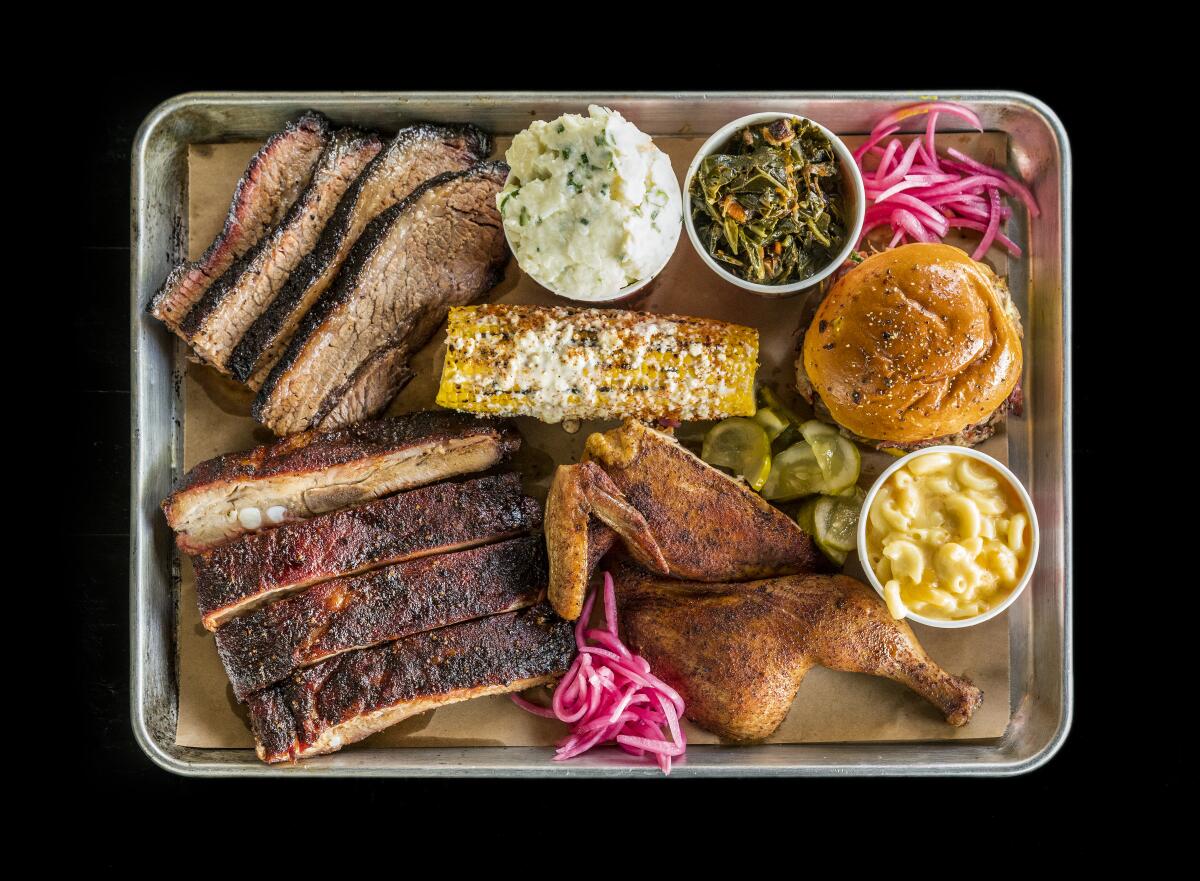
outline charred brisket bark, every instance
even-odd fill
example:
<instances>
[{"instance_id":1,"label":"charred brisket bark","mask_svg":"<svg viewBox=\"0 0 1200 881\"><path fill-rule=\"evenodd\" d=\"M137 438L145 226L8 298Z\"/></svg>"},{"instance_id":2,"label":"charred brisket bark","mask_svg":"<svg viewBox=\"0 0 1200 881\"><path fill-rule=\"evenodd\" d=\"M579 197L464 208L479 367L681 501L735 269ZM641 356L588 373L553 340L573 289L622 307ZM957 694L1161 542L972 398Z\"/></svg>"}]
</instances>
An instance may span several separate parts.
<instances>
[{"instance_id":1,"label":"charred brisket bark","mask_svg":"<svg viewBox=\"0 0 1200 881\"><path fill-rule=\"evenodd\" d=\"M319 426L330 428L372 417L401 386L410 354L426 342L452 307L478 299L497 283L509 256L494 198L508 176L506 164L486 161L464 172L438 175L372 221L346 261L337 279L308 313L287 350L262 387L252 409L254 417L280 435ZM340 406L347 396L356 404Z\"/></svg>"},{"instance_id":2,"label":"charred brisket bark","mask_svg":"<svg viewBox=\"0 0 1200 881\"><path fill-rule=\"evenodd\" d=\"M447 126L423 124L403 128L388 146L382 150L344 196L315 249L306 256L277 297L240 340L228 364L233 376L257 391L284 350L307 312L332 282L370 220L410 195L419 184L441 173L466 169L487 156L491 148L490 137L472 126Z\"/></svg>"},{"instance_id":3,"label":"charred brisket bark","mask_svg":"<svg viewBox=\"0 0 1200 881\"><path fill-rule=\"evenodd\" d=\"M309 112L291 122L282 130L271 137L252 159L237 186L222 231L198 260L182 263L173 269L147 307L149 313L163 322L174 332L179 332L180 323L213 283L284 217L308 183L329 138L328 123L320 114Z\"/></svg>"},{"instance_id":4,"label":"charred brisket bark","mask_svg":"<svg viewBox=\"0 0 1200 881\"><path fill-rule=\"evenodd\" d=\"M335 134L322 156L308 186L292 206L284 220L266 234L250 251L211 286L182 322L181 329L199 356L223 372L228 372L227 363L240 339L277 297L302 259L316 247L322 233L344 195L383 147L378 136L343 128Z\"/></svg>"}]
</instances>

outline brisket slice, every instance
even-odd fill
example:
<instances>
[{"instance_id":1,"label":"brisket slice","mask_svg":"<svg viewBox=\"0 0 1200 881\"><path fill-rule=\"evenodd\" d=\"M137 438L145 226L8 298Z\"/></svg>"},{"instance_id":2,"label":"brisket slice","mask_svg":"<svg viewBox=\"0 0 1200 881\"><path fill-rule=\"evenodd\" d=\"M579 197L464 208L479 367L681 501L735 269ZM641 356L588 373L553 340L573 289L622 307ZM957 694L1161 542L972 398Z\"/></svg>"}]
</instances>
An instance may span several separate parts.
<instances>
[{"instance_id":1,"label":"brisket slice","mask_svg":"<svg viewBox=\"0 0 1200 881\"><path fill-rule=\"evenodd\" d=\"M299 672L278 685L250 696L248 704L260 759L267 762L287 761L333 752L420 712L485 695L518 691L554 680L566 671L576 651L572 626L556 616L546 603L529 609L483 618L404 638L384 645L344 654Z\"/></svg>"},{"instance_id":2,"label":"brisket slice","mask_svg":"<svg viewBox=\"0 0 1200 881\"><path fill-rule=\"evenodd\" d=\"M320 114L309 112L291 122L281 131L273 135L251 160L236 188L222 231L199 259L176 266L148 305L147 311L176 332L189 311L202 297L210 285L256 244L267 231L281 220L307 185L329 138L328 123Z\"/></svg>"},{"instance_id":3,"label":"brisket slice","mask_svg":"<svg viewBox=\"0 0 1200 881\"><path fill-rule=\"evenodd\" d=\"M193 558L199 607L205 628L213 630L231 618L319 582L418 557L471 547L510 538L541 526L541 505L522 494L518 476L511 473L456 483L440 483L280 527L267 532L244 537Z\"/></svg>"},{"instance_id":4,"label":"brisket slice","mask_svg":"<svg viewBox=\"0 0 1200 881\"><path fill-rule=\"evenodd\" d=\"M350 650L359 649L468 620L532 606L543 597L549 573L543 536L534 534L472 549L410 560L361 575L322 582L298 594L232 620L216 631L217 648L238 700L244 700L250 694L273 684L298 670Z\"/></svg>"},{"instance_id":5,"label":"brisket slice","mask_svg":"<svg viewBox=\"0 0 1200 881\"><path fill-rule=\"evenodd\" d=\"M485 470L508 458L522 442L512 422L480 419L446 411L427 411L363 423L333 432L306 432L244 452L226 454L197 464L161 506L181 551L194 555L256 530L302 519L458 475Z\"/></svg>"},{"instance_id":6,"label":"brisket slice","mask_svg":"<svg viewBox=\"0 0 1200 881\"><path fill-rule=\"evenodd\" d=\"M343 128L335 134L322 156L308 186L292 206L286 217L210 287L181 324L181 329L200 358L227 373L226 365L242 336L275 299L303 258L316 247L321 235L343 196L382 148L378 135Z\"/></svg>"},{"instance_id":7,"label":"brisket slice","mask_svg":"<svg viewBox=\"0 0 1200 881\"><path fill-rule=\"evenodd\" d=\"M353 423L367 414L377 413L384 410L406 384L415 375L408 365L409 349L405 346L393 348L383 348L372 355L357 368L335 396L331 396L329 408L320 417L314 417L313 427L318 430L327 430Z\"/></svg>"},{"instance_id":8,"label":"brisket slice","mask_svg":"<svg viewBox=\"0 0 1200 881\"><path fill-rule=\"evenodd\" d=\"M401 201L423 182L443 172L466 169L487 156L492 147L489 136L472 126L446 126L423 124L403 128L386 148L379 153L342 199L315 249L304 258L273 302L242 337L228 363L232 375L257 391L286 347L304 315L329 286L369 222L385 210Z\"/></svg>"},{"instance_id":9,"label":"brisket slice","mask_svg":"<svg viewBox=\"0 0 1200 881\"><path fill-rule=\"evenodd\" d=\"M500 162L484 162L464 172L440 174L372 221L350 254L337 279L309 311L285 353L262 386L252 408L254 417L280 435L320 425L329 428L374 416L407 371L408 356L428 340L453 306L472 302L490 290L500 278L509 254L494 198L506 180L508 167ZM357 406L338 406L345 396L355 398Z\"/></svg>"}]
</instances>

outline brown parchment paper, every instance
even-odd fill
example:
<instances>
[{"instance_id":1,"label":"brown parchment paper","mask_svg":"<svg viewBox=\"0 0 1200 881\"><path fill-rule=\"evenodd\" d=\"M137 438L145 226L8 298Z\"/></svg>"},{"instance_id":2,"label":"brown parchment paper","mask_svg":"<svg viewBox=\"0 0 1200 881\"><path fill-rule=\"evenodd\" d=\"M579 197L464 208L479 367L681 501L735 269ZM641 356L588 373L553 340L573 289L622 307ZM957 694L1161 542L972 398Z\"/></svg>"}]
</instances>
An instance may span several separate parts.
<instances>
[{"instance_id":1,"label":"brown parchment paper","mask_svg":"<svg viewBox=\"0 0 1200 881\"><path fill-rule=\"evenodd\" d=\"M930 656L947 670L968 677L985 692L985 701L968 726L952 729L933 708L902 685L874 677L815 669L807 675L788 717L768 743L989 739L1002 735L1009 721L1009 635L1007 615L974 627L955 630L911 625ZM647 295L628 308L710 317L753 326L760 331L759 381L772 384L802 414L809 410L793 391L793 365L805 296L775 301L761 299L719 278L700 261L682 229L678 249ZM200 624L191 564L183 560L179 605L179 708L176 740L179 745L208 748L252 748L247 714L234 698L211 636ZM442 708L406 720L348 749L386 747L551 745L563 735L563 725L522 712L504 696L492 696ZM184 468L213 456L270 441L274 436L248 417L252 393L207 367L189 363L184 382ZM189 152L189 258L197 258L221 228L234 186L259 143L193 145ZM518 423L526 442L514 462L531 494L543 499L555 464L578 461L586 435L616 423L585 423L575 435L524 417ZM388 412L401 413L433 408L444 352L441 332L412 361L417 376L400 394ZM521 274L514 260L490 299L503 302L562 303ZM1004 134L939 134L939 141L987 162L1006 155ZM671 157L680 181L703 138L666 136L654 140ZM867 487L892 459L884 454L864 452L862 485ZM1007 442L1003 431L980 448L1007 462ZM717 743L716 736L686 724L690 743ZM988 258L1001 275L1008 271L1004 256L994 248ZM853 554L846 573L863 577ZM501 156L510 139L499 139L496 154ZM862 139L846 138L851 147Z\"/></svg>"}]
</instances>

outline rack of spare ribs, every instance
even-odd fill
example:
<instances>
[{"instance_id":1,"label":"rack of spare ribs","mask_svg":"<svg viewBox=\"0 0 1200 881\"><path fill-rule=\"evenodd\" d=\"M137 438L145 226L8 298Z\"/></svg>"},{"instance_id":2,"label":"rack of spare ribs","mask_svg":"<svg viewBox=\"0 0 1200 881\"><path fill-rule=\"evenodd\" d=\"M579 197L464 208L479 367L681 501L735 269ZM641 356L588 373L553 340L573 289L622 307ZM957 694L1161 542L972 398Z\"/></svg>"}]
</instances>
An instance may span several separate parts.
<instances>
[{"instance_id":1,"label":"rack of spare ribs","mask_svg":"<svg viewBox=\"0 0 1200 881\"><path fill-rule=\"evenodd\" d=\"M493 472L520 446L520 437L510 423L428 411L323 433L305 432L243 453L229 454L196 465L162 506L181 550L192 555L202 622L212 632L236 697L248 707L260 758L272 763L335 751L412 715L479 696L516 691L554 680L566 670L576 650L572 630L544 601L549 575L542 534L542 505L524 494L515 472Z\"/></svg>"}]
</instances>

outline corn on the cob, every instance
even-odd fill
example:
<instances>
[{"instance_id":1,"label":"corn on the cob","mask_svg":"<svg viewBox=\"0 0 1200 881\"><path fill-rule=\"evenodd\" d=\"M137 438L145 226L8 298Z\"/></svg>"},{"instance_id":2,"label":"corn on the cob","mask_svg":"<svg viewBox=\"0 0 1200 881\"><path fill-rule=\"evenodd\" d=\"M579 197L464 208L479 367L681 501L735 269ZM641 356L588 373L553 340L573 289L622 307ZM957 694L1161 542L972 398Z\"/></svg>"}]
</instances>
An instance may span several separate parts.
<instances>
[{"instance_id":1,"label":"corn on the cob","mask_svg":"<svg viewBox=\"0 0 1200 881\"><path fill-rule=\"evenodd\" d=\"M713 419L755 413L753 385L757 364L758 336L754 329L708 319L612 310L494 304L451 309L448 321L447 350L437 403L445 407L481 414L505 416L528 415L550 423L567 419L652 418L671 417L683 420Z\"/></svg>"}]
</instances>

